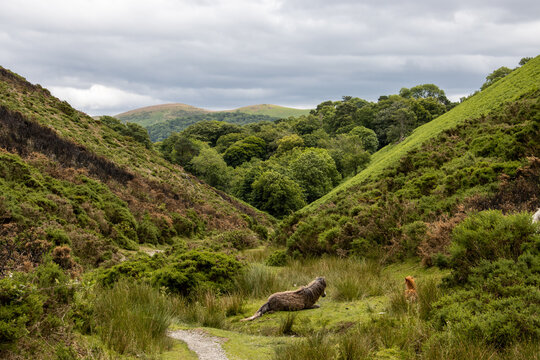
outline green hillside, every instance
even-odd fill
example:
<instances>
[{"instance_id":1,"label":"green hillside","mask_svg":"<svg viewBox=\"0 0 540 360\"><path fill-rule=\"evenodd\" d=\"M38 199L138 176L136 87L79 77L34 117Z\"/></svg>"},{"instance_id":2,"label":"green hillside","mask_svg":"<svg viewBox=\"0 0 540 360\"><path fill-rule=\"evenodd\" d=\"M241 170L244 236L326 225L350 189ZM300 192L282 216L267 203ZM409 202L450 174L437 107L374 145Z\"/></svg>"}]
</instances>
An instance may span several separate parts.
<instances>
[{"instance_id":1,"label":"green hillside","mask_svg":"<svg viewBox=\"0 0 540 360\"><path fill-rule=\"evenodd\" d=\"M538 86L540 82L540 58L539 56L445 114L418 128L402 142L384 147L373 155L368 167L324 196L305 207L282 223L282 238L293 251L310 252L361 251L370 247L384 252L390 246L401 247L412 235L406 233L416 226L421 227L408 253L416 255L416 248L426 237L426 229L447 216L453 217L461 206L480 209L495 201L492 197L501 190L499 176L508 176L511 182L523 181L535 183L535 174L525 180L519 177L529 167L536 169L534 158L540 156L538 144ZM531 211L536 205L533 200L519 201L509 208ZM485 204L472 206L470 198L481 197Z\"/></svg>"},{"instance_id":2,"label":"green hillside","mask_svg":"<svg viewBox=\"0 0 540 360\"><path fill-rule=\"evenodd\" d=\"M310 110L308 109L300 109L285 107L277 105L267 104L261 104L255 105L247 106L232 110L231 111L244 113L258 115L265 115L278 118L286 118L292 116L298 116L305 115L309 114Z\"/></svg>"},{"instance_id":3,"label":"green hillside","mask_svg":"<svg viewBox=\"0 0 540 360\"><path fill-rule=\"evenodd\" d=\"M540 57L536 57L525 66L516 70L502 80L497 82L485 90L472 97L449 112L418 128L401 143L387 146L373 154L370 165L362 172L334 189L323 197L305 207L301 212L309 212L326 203L332 201L332 197L339 192L346 191L350 187L376 177L381 174L382 170L393 165L408 152L418 147L426 141L436 136L442 132L462 124L468 119L475 118L485 115L501 106L504 102L511 102L532 89L538 88L540 83Z\"/></svg>"},{"instance_id":4,"label":"green hillside","mask_svg":"<svg viewBox=\"0 0 540 360\"><path fill-rule=\"evenodd\" d=\"M124 122L129 122L136 123L144 127L147 127L154 124L188 116L196 114L203 114L210 113L210 111L185 104L174 103L172 104L165 104L145 107L118 114L114 116Z\"/></svg>"},{"instance_id":5,"label":"green hillside","mask_svg":"<svg viewBox=\"0 0 540 360\"><path fill-rule=\"evenodd\" d=\"M151 106L133 110L114 116L124 122L130 122L135 123L147 128L151 139L154 142L163 140L168 137L174 132L180 132L189 126L198 122L215 120L240 125L265 121L271 121L292 116L308 115L309 110L289 108L276 105L265 104L248 106L232 110L218 111L210 111L183 104L164 104L162 105Z\"/></svg>"}]
</instances>

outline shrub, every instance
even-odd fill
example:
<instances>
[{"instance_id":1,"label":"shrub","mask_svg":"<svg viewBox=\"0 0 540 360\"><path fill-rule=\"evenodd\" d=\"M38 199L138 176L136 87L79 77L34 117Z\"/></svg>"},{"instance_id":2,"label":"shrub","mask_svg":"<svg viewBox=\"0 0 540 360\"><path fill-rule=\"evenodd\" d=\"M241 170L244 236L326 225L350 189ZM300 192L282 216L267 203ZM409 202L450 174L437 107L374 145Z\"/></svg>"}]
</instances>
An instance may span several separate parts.
<instances>
[{"instance_id":1,"label":"shrub","mask_svg":"<svg viewBox=\"0 0 540 360\"><path fill-rule=\"evenodd\" d=\"M287 262L288 259L286 250L275 250L266 260L266 265L271 266L285 266Z\"/></svg>"},{"instance_id":2,"label":"shrub","mask_svg":"<svg viewBox=\"0 0 540 360\"><path fill-rule=\"evenodd\" d=\"M240 273L242 266L239 262L232 257L221 253L214 253L207 251L189 251L170 260L175 261L155 271L152 275L152 282L158 286L165 286L169 291L185 295L189 295L195 288L212 289L219 291L228 291L232 286L232 280Z\"/></svg>"},{"instance_id":3,"label":"shrub","mask_svg":"<svg viewBox=\"0 0 540 360\"><path fill-rule=\"evenodd\" d=\"M217 242L230 245L238 250L242 250L255 247L257 243L257 238L255 234L250 230L232 230L230 231L222 232L214 238Z\"/></svg>"},{"instance_id":4,"label":"shrub","mask_svg":"<svg viewBox=\"0 0 540 360\"><path fill-rule=\"evenodd\" d=\"M472 268L479 264L483 260L496 260L500 258L517 260L523 251L523 245L539 241L540 235L536 234L536 226L532 224L528 213L521 213L505 216L500 211L489 210L478 213L467 218L453 230L450 251L450 265L454 282L461 283L465 282Z\"/></svg>"},{"instance_id":5,"label":"shrub","mask_svg":"<svg viewBox=\"0 0 540 360\"><path fill-rule=\"evenodd\" d=\"M465 287L454 290L433 305L433 321L441 329L451 326L451 330L462 334L470 340L486 342L496 347L506 347L518 341L540 339L540 319L538 315L538 309L540 305L540 295L538 291L540 284L540 261L538 256L524 254L517 262L507 259L490 262L485 260L472 270L468 282Z\"/></svg>"},{"instance_id":6,"label":"shrub","mask_svg":"<svg viewBox=\"0 0 540 360\"><path fill-rule=\"evenodd\" d=\"M38 320L43 312L43 307L44 299L38 292L35 286L28 283L26 276L20 273L16 273L0 280L0 350L13 344L22 337L28 334L27 328Z\"/></svg>"},{"instance_id":7,"label":"shrub","mask_svg":"<svg viewBox=\"0 0 540 360\"><path fill-rule=\"evenodd\" d=\"M63 229L55 228L49 228L47 229L46 230L47 240L51 242L54 245L59 246L63 245L67 245L71 246L71 241L68 236Z\"/></svg>"},{"instance_id":8,"label":"shrub","mask_svg":"<svg viewBox=\"0 0 540 360\"><path fill-rule=\"evenodd\" d=\"M146 214L137 226L137 233L140 243L145 243L156 244L161 243L161 234L160 230L154 223L148 214Z\"/></svg>"},{"instance_id":9,"label":"shrub","mask_svg":"<svg viewBox=\"0 0 540 360\"><path fill-rule=\"evenodd\" d=\"M173 226L177 234L180 236L190 237L197 233L198 227L196 223L189 218L181 215L177 213L172 213Z\"/></svg>"}]
</instances>

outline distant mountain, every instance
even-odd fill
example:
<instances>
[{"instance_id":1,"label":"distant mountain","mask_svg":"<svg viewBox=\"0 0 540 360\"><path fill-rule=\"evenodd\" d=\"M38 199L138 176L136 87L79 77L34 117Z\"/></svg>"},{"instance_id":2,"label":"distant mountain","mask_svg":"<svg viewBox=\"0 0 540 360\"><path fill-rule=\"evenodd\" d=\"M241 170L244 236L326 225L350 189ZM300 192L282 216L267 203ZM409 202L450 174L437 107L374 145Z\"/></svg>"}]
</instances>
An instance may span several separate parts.
<instances>
[{"instance_id":1,"label":"distant mountain","mask_svg":"<svg viewBox=\"0 0 540 360\"><path fill-rule=\"evenodd\" d=\"M136 109L116 115L115 117L124 122L130 122L138 124L146 128L149 132L150 138L153 142L160 141L170 136L171 133L181 131L193 124L201 121L212 120L223 121L236 124L241 125L263 121L273 121L282 118L304 115L309 113L310 109L297 109L268 104L253 105L230 110L216 111L212 111L195 107L190 105L175 103L152 106Z\"/></svg>"}]
</instances>

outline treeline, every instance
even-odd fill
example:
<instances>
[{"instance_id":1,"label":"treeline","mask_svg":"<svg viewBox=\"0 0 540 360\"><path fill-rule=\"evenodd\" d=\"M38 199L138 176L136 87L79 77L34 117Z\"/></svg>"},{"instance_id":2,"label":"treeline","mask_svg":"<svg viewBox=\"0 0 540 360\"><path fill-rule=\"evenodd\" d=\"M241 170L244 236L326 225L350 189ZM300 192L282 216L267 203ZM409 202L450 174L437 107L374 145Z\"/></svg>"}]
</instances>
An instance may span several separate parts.
<instances>
[{"instance_id":1,"label":"treeline","mask_svg":"<svg viewBox=\"0 0 540 360\"><path fill-rule=\"evenodd\" d=\"M154 142L161 141L169 137L172 133L181 131L194 124L203 121L219 121L233 124L242 125L250 123L254 123L264 121L270 121L277 120L278 118L265 115L250 114L239 112L217 112L213 113L207 113L199 114L187 113L180 115L174 119L152 125L147 127L150 138Z\"/></svg>"},{"instance_id":2,"label":"treeline","mask_svg":"<svg viewBox=\"0 0 540 360\"><path fill-rule=\"evenodd\" d=\"M214 120L198 122L171 136L156 145L166 159L183 167L215 187L225 191L277 217L282 217L323 196L344 179L358 173L369 164L371 154L389 143L401 141L417 127L446 112L456 104L449 101L443 90L432 84L424 84L409 89L404 87L399 94L379 97L378 102L369 102L359 98L347 96L338 101L327 101L318 105L309 115L240 125Z\"/></svg>"}]
</instances>

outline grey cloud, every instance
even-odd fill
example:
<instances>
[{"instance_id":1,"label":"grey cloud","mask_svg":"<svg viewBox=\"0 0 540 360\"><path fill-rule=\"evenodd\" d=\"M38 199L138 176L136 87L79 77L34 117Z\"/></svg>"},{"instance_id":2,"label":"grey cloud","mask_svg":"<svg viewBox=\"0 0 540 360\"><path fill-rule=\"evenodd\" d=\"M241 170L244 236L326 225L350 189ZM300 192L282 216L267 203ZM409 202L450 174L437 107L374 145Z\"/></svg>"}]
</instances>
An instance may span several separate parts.
<instances>
[{"instance_id":1,"label":"grey cloud","mask_svg":"<svg viewBox=\"0 0 540 360\"><path fill-rule=\"evenodd\" d=\"M55 0L44 2L22 0L4 4L0 17L0 64L20 73L31 81L64 90L59 92L72 97L73 104L93 113L128 110L146 99L170 102L182 102L209 108L231 108L252 103L278 103L284 105L315 105L324 100L350 95L376 100L379 95L398 92L399 88L428 82L437 84L449 94L467 94L480 87L487 73L500 66L515 66L522 56L536 56L540 45L540 5L535 1L520 0L510 3L501 0L487 1L418 2L388 1L325 1L321 0L263 1L187 1L157 0L153 1ZM99 88L118 95L117 101L101 108L93 101L81 101L82 96L98 98Z\"/></svg>"}]
</instances>

